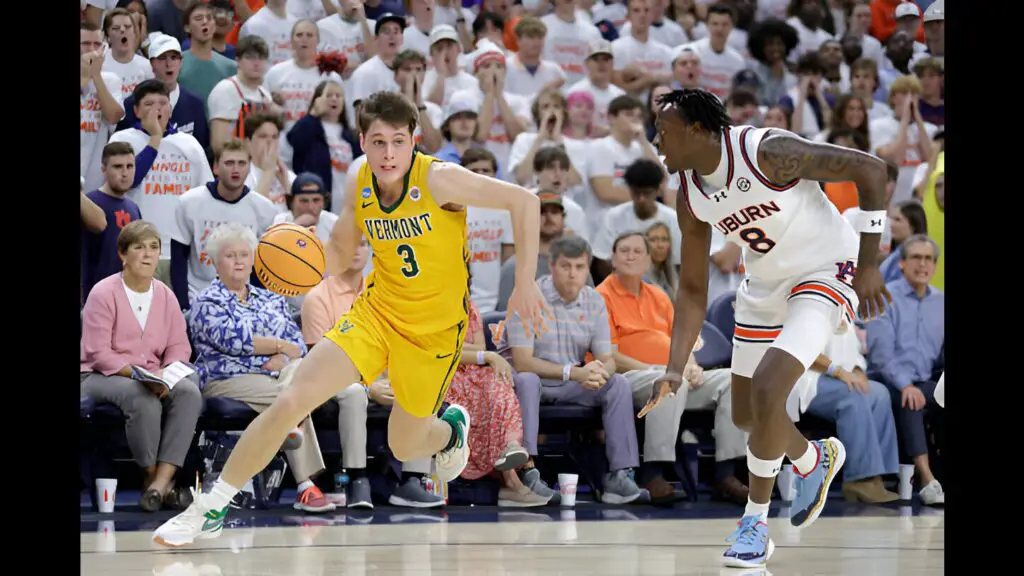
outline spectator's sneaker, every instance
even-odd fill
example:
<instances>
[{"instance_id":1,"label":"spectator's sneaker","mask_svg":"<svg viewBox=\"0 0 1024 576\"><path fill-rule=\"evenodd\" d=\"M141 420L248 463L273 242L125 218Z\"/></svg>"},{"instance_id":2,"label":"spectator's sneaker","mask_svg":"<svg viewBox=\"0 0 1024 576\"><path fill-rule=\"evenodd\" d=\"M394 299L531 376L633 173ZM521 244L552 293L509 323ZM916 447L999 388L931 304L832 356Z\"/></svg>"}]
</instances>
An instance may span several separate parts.
<instances>
[{"instance_id":1,"label":"spectator's sneaker","mask_svg":"<svg viewBox=\"0 0 1024 576\"><path fill-rule=\"evenodd\" d=\"M739 568L754 568L763 567L774 552L775 545L768 535L768 526L765 520L759 515L743 516L738 527L725 541L733 543L725 552L722 558L723 564L728 567Z\"/></svg>"},{"instance_id":2,"label":"spectator's sneaker","mask_svg":"<svg viewBox=\"0 0 1024 576\"><path fill-rule=\"evenodd\" d=\"M506 445L502 452L496 461L494 466L497 471L502 472L516 469L526 464L529 459L529 454L517 441L509 441Z\"/></svg>"},{"instance_id":3,"label":"spectator's sneaker","mask_svg":"<svg viewBox=\"0 0 1024 576\"><path fill-rule=\"evenodd\" d=\"M451 424L457 437L453 447L437 453L435 459L435 470L440 481L447 483L457 478L467 465L469 452L469 440L470 416L467 410L456 404L451 404L441 416L441 420Z\"/></svg>"},{"instance_id":4,"label":"spectator's sneaker","mask_svg":"<svg viewBox=\"0 0 1024 576\"><path fill-rule=\"evenodd\" d=\"M829 438L824 440L816 440L811 442L812 447L818 452L817 461L813 469L804 476L794 470L796 490L796 496L791 506L790 520L792 525L799 528L804 528L811 525L820 514L826 501L830 485L845 462L846 456L845 447L837 438Z\"/></svg>"},{"instance_id":5,"label":"spectator's sneaker","mask_svg":"<svg viewBox=\"0 0 1024 576\"><path fill-rule=\"evenodd\" d=\"M544 497L534 492L524 485L517 488L502 487L499 491L498 498L498 506L503 507L520 508L545 506L550 502L550 497Z\"/></svg>"},{"instance_id":6,"label":"spectator's sneaker","mask_svg":"<svg viewBox=\"0 0 1024 576\"><path fill-rule=\"evenodd\" d=\"M650 502L650 496L647 491L638 487L634 479L633 469L621 469L605 474L603 481L603 490L601 494L601 502L608 504L625 504L637 501Z\"/></svg>"},{"instance_id":7,"label":"spectator's sneaker","mask_svg":"<svg viewBox=\"0 0 1024 576\"><path fill-rule=\"evenodd\" d=\"M445 502L442 496L427 491L423 485L423 478L411 477L399 484L389 498L390 505L415 508L432 508L444 506Z\"/></svg>"},{"instance_id":8,"label":"spectator's sneaker","mask_svg":"<svg viewBox=\"0 0 1024 576\"><path fill-rule=\"evenodd\" d=\"M221 534L228 507L218 510L212 510L205 508L200 502L201 498L193 491L193 502L186 510L172 518L157 528L153 535L153 541L161 545L169 547L179 547L191 544L196 540L216 538Z\"/></svg>"},{"instance_id":9,"label":"spectator's sneaker","mask_svg":"<svg viewBox=\"0 0 1024 576\"><path fill-rule=\"evenodd\" d=\"M319 488L313 485L299 493L293 506L294 509L312 513L320 513L336 510L336 505L328 501Z\"/></svg>"},{"instance_id":10,"label":"spectator's sneaker","mask_svg":"<svg viewBox=\"0 0 1024 576\"><path fill-rule=\"evenodd\" d=\"M534 468L519 471L519 476L522 483L534 493L541 497L548 499L548 504L553 505L560 505L560 493L549 487L542 479L538 469Z\"/></svg>"},{"instance_id":11,"label":"spectator's sneaker","mask_svg":"<svg viewBox=\"0 0 1024 576\"><path fill-rule=\"evenodd\" d=\"M931 506L940 505L944 505L944 492L942 487L937 480L932 480L929 484L923 487L919 492L919 496L923 504Z\"/></svg>"},{"instance_id":12,"label":"spectator's sneaker","mask_svg":"<svg viewBox=\"0 0 1024 576\"><path fill-rule=\"evenodd\" d=\"M288 434L280 449L283 451L289 451L298 449L302 445L303 439L303 434L299 428L293 428Z\"/></svg>"},{"instance_id":13,"label":"spectator's sneaker","mask_svg":"<svg viewBox=\"0 0 1024 576\"><path fill-rule=\"evenodd\" d=\"M348 493L347 507L355 509L365 509L372 510L374 507L372 501L372 493L369 479L365 477L361 477L353 480L349 486Z\"/></svg>"}]
</instances>

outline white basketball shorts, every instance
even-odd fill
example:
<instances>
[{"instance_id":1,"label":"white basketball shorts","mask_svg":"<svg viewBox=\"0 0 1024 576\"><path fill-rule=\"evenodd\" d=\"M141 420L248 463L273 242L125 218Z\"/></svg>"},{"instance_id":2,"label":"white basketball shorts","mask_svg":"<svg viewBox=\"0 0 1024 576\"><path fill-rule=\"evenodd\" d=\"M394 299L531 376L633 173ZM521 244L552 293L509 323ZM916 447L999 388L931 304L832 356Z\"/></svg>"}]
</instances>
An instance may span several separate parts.
<instances>
[{"instance_id":1,"label":"white basketball shorts","mask_svg":"<svg viewBox=\"0 0 1024 576\"><path fill-rule=\"evenodd\" d=\"M751 377L769 347L779 348L796 357L807 369L825 349L831 337L852 327L857 314L858 299L851 285L855 264L850 261L802 275L780 280L768 281L748 276L738 287L735 305L735 328L733 339L732 373L744 377Z\"/></svg>"}]
</instances>

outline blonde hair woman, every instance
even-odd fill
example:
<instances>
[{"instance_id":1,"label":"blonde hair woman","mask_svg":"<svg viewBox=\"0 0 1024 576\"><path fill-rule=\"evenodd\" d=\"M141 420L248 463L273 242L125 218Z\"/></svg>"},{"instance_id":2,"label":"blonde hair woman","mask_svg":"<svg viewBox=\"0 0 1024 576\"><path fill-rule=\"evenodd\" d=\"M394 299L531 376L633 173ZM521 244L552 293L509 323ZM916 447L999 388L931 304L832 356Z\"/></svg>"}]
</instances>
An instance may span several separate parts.
<instances>
[{"instance_id":1,"label":"blonde hair woman","mask_svg":"<svg viewBox=\"0 0 1024 576\"><path fill-rule=\"evenodd\" d=\"M664 290L670 297L674 297L678 286L678 271L672 263L672 239L669 228L664 222L657 222L648 228L646 235L647 240L650 246L651 266L647 275L648 281Z\"/></svg>"}]
</instances>

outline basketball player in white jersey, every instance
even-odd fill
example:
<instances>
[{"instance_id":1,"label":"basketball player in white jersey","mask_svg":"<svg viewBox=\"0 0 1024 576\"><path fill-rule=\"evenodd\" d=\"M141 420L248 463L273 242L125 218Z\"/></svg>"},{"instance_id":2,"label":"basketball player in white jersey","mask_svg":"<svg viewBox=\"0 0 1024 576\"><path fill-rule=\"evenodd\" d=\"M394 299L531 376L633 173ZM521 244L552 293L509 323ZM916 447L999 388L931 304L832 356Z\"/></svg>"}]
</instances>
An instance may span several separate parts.
<instances>
[{"instance_id":1,"label":"basketball player in white jersey","mask_svg":"<svg viewBox=\"0 0 1024 576\"><path fill-rule=\"evenodd\" d=\"M845 447L835 438L808 442L788 417L785 404L795 384L823 350L834 333L851 328L858 313L866 321L881 313L889 296L878 268L878 245L885 222L884 201L888 167L880 158L849 149L808 141L783 130L732 126L720 100L703 90L681 90L659 99L658 136L667 169L680 175L677 215L683 236L680 285L675 298L675 317L669 363L641 417L684 383L681 373L704 321L707 297L709 248L712 225L743 248L746 277L737 291L732 366L732 403L734 423L750 432L747 455L751 491L745 513L722 559L726 566L749 568L763 566L774 550L766 521L774 481L787 455L797 472L797 496L792 505L791 523L799 528L808 526L820 515L830 484L845 461ZM819 185L821 181L855 181L863 213L857 233L826 198Z\"/></svg>"}]
</instances>

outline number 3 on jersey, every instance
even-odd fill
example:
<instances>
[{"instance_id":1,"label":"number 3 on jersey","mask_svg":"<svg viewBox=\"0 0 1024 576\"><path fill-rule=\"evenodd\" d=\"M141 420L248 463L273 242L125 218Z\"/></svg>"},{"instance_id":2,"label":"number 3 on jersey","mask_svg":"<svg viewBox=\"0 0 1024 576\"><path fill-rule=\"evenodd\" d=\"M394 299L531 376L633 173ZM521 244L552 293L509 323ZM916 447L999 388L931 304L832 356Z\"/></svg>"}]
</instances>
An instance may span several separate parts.
<instances>
[{"instance_id":1,"label":"number 3 on jersey","mask_svg":"<svg viewBox=\"0 0 1024 576\"><path fill-rule=\"evenodd\" d=\"M762 229L755 227L751 227L740 231L739 236L743 241L747 243L749 248L754 251L761 254L767 254L775 247L776 243L767 237L765 233Z\"/></svg>"},{"instance_id":2,"label":"number 3 on jersey","mask_svg":"<svg viewBox=\"0 0 1024 576\"><path fill-rule=\"evenodd\" d=\"M407 244L401 244L397 246L396 250L398 254L402 259L405 265L400 270L403 275L408 278L413 278L417 276L420 270L413 248Z\"/></svg>"}]
</instances>

